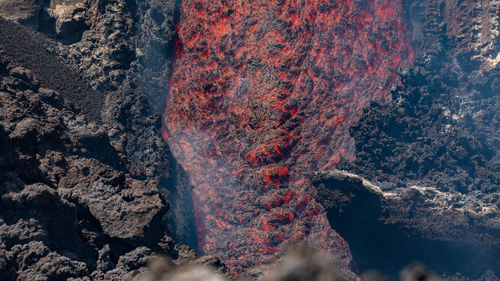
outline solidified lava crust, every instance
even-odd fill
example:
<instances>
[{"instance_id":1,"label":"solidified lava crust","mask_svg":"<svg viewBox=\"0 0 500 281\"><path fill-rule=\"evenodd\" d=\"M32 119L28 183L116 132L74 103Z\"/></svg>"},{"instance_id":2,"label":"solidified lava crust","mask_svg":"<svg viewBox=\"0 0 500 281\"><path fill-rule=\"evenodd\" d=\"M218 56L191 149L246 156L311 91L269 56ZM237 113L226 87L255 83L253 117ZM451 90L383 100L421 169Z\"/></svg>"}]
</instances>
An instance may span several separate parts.
<instances>
[{"instance_id":1,"label":"solidified lava crust","mask_svg":"<svg viewBox=\"0 0 500 281\"><path fill-rule=\"evenodd\" d=\"M413 55L405 36L400 0L354 0L350 1L294 0L275 0L271 1L243 0L226 1L212 0L200 1L186 0L181 3L175 61L164 117L164 136L177 160L186 170L194 187L193 197L200 252L219 255L231 271L237 272L270 263L285 249L301 241L309 241L336 256L347 267L352 261L347 243L331 228L322 205L314 200L315 190L310 183L309 173L333 168L341 157L352 160L354 156L354 142L349 135L349 127L362 114L362 109L373 101L384 103L390 101L389 86L398 82L397 68L411 66Z\"/></svg>"}]
</instances>

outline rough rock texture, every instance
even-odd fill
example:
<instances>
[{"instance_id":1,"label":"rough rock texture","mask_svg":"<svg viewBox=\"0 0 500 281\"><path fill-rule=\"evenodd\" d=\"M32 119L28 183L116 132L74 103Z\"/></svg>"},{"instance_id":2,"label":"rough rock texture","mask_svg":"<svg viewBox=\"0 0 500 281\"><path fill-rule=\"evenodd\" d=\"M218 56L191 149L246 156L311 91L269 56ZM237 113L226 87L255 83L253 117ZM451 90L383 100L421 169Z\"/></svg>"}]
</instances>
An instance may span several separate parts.
<instances>
[{"instance_id":1,"label":"rough rock texture","mask_svg":"<svg viewBox=\"0 0 500 281\"><path fill-rule=\"evenodd\" d=\"M142 273L148 261L155 253L175 257L178 263L192 262L197 255L187 248L178 246L165 234L165 228L160 221L167 208L155 180L147 180L148 175L123 153L114 148L103 125L88 121L82 114L76 114L67 107L63 98L58 92L40 86L39 78L31 70L18 66L2 56L0 62L0 143L0 253L0 280L44 280L57 280L81 277L85 280L122 280L134 278ZM195 262L214 264L213 258L206 257Z\"/></svg>"},{"instance_id":2,"label":"rough rock texture","mask_svg":"<svg viewBox=\"0 0 500 281\"><path fill-rule=\"evenodd\" d=\"M343 171L336 170L314 175L313 182L318 190L318 198L327 209L329 219L343 237L349 237L353 254L362 270L374 267L394 275L404 266L415 260L419 260L429 265L440 274L454 274L458 272L470 277L479 278L485 271L494 270L500 266L500 213L499 206L493 202L484 202L474 197L458 193L442 192L432 187L410 186L383 192L380 187L356 175ZM392 253L385 257L384 252Z\"/></svg>"},{"instance_id":3,"label":"rough rock texture","mask_svg":"<svg viewBox=\"0 0 500 281\"><path fill-rule=\"evenodd\" d=\"M126 78L126 74L131 62L135 59L135 45L131 44L133 27L133 12L134 6L130 3L126 1L87 1L84 8L85 18L85 25L89 28L82 33L80 40L71 45L61 48L60 52L63 56L68 58L89 80L91 86L95 89L103 91L115 90L119 88Z\"/></svg>"},{"instance_id":4,"label":"rough rock texture","mask_svg":"<svg viewBox=\"0 0 500 281\"><path fill-rule=\"evenodd\" d=\"M31 27L36 29L39 25L39 15L42 8L42 0L2 0L0 3L0 16L5 18Z\"/></svg>"},{"instance_id":5,"label":"rough rock texture","mask_svg":"<svg viewBox=\"0 0 500 281\"><path fill-rule=\"evenodd\" d=\"M415 27L413 31L414 38L418 47L424 49L433 45L439 45L440 41L427 40L435 36L440 37L444 32L451 42L459 50L458 55L462 57L462 63L468 64L485 71L497 68L500 61L500 54L499 50L500 40L500 16L498 12L500 8L500 3L495 0L469 1L445 0L433 0L429 1L407 1L411 8L412 23ZM458 50L452 50L453 53Z\"/></svg>"},{"instance_id":6,"label":"rough rock texture","mask_svg":"<svg viewBox=\"0 0 500 281\"><path fill-rule=\"evenodd\" d=\"M396 184L404 184L410 181L415 184L435 186L440 190L454 192L471 193L492 198L488 194L498 196L500 185L498 174L500 167L500 159L497 152L499 143L500 119L498 108L500 99L495 93L500 70L498 68L486 73L466 76L463 69L457 68L457 72L451 74L435 72L433 67L422 65L402 73L403 86L393 90L394 99L397 103L385 106L375 105L368 109L358 122L351 127L351 134L357 141L356 160L352 163L346 163L342 167L367 176L371 180ZM441 65L444 69L448 69L449 65Z\"/></svg>"},{"instance_id":7,"label":"rough rock texture","mask_svg":"<svg viewBox=\"0 0 500 281\"><path fill-rule=\"evenodd\" d=\"M419 1L407 3L409 18L416 55L415 67L401 71L402 85L392 90L394 103L386 105L375 104L350 128L350 133L356 140L356 160L351 163L346 161L337 167L355 172L373 181L382 183L383 187L414 185L432 186L441 191L474 195L486 202L498 200L500 184L498 174L500 170L500 157L498 153L500 129L498 109L500 105L498 92L500 69L497 65L486 65L487 57L480 57L474 46L481 45L494 57L500 52L500 43L497 36L498 17L488 15L493 11L498 10L496 1L463 2L451 1ZM488 42L483 38L488 34L493 36ZM474 27L478 23L482 28Z\"/></svg>"},{"instance_id":8,"label":"rough rock texture","mask_svg":"<svg viewBox=\"0 0 500 281\"><path fill-rule=\"evenodd\" d=\"M147 178L159 180L162 184L169 178L171 168L168 157L169 151L160 134L161 123L159 114L155 113L156 99L157 92L151 91L152 76L160 76L169 71L171 58L167 53L173 39L173 29L172 18L167 15L173 14L174 5L162 5L161 14L165 14L164 22L152 15L157 13L154 7L160 7L160 3L152 4L148 1L137 3L129 1L85 1L83 7L76 9L83 14L84 24L78 29L82 35L68 45L59 44L55 51L69 62L88 82L90 86L101 94L101 106L102 110L99 114L112 144L117 150L121 151L143 171ZM47 10L53 15L57 9L69 9L64 6L81 7L81 2L65 1L59 5L57 1L51 3ZM158 69L151 63L156 55L156 64L162 66ZM55 36L60 42L67 43L66 39ZM161 91L161 85L155 85L154 90ZM50 31L44 33L50 35Z\"/></svg>"},{"instance_id":9,"label":"rough rock texture","mask_svg":"<svg viewBox=\"0 0 500 281\"><path fill-rule=\"evenodd\" d=\"M117 280L143 278L148 274L145 266L156 252L173 256L177 263L205 263L224 269L216 257L204 257L196 260L196 253L188 247L176 245L165 233L161 220L166 205L160 195L170 189L173 202L168 229L183 241L196 244L190 186L186 171L171 156L160 135L161 117L154 111L162 111L174 60L174 49L184 47L173 43L179 37L175 28L181 14L181 2L194 4L191 11L202 18L207 1L107 0L0 0L0 16L29 27L25 27L0 19L0 280L21 280ZM327 173L318 175L319 199L327 208L332 227L350 242L354 257L362 271L370 258L392 264L391 272L398 272L408 257L421 258L449 280L498 280L498 204L499 145L498 114L499 63L498 1L404 0L402 4L407 13L410 38L416 54L416 67L399 72L402 84L385 93L396 102L384 105L373 104L341 139L353 137L356 160L350 163L344 159L336 166L364 176L381 188L374 191L355 175L339 180ZM250 154L256 162L276 161L287 150L269 145ZM290 194L271 191L257 203L269 209L288 201ZM277 168L247 180L274 185L288 176ZM349 23L369 19L344 9L350 19L340 23L348 29L358 27ZM404 280L428 278L428 271L416 267L412 274L401 275ZM295 106L276 110L290 113L292 127L298 124ZM260 50L273 55L287 46L280 43ZM278 226L287 220L278 213L266 227ZM263 65L252 57L247 63L252 72ZM272 22L257 32L263 34L284 22ZM216 91L212 84L195 82L207 92ZM343 56L358 63L356 69L366 69L359 57ZM224 41L224 27L209 29ZM293 2L299 6L308 1L275 1L279 5ZM348 74L342 68L342 75L333 77L343 83ZM291 17L291 25L301 25L304 19ZM312 68L309 75L321 74L324 69ZM391 244L399 247L398 251L379 256L391 249ZM235 9L223 14L224 18L235 17ZM269 78L270 69L264 67L263 81ZM243 83L238 94L252 89ZM248 29L260 24L247 19ZM194 25L188 27L197 32L205 27ZM332 7L323 4L319 9L323 13ZM379 45L394 44L393 40L382 40ZM308 79L303 81L304 90L312 85ZM335 50L356 48L345 44ZM381 9L379 13L385 15L391 9ZM285 68L293 76L296 70ZM279 238L268 239L271 244Z\"/></svg>"},{"instance_id":10,"label":"rough rock texture","mask_svg":"<svg viewBox=\"0 0 500 281\"><path fill-rule=\"evenodd\" d=\"M132 63L132 71L134 74L134 79L145 91L151 104L157 112L163 112L165 100L165 92L168 86L174 59L174 41L177 36L174 24L178 19L179 8L180 1L172 0L148 0L144 1L138 1L137 14L135 23L136 33L136 52L137 60Z\"/></svg>"},{"instance_id":11,"label":"rough rock texture","mask_svg":"<svg viewBox=\"0 0 500 281\"><path fill-rule=\"evenodd\" d=\"M55 23L54 24L56 36L59 38L69 38L77 36L81 36L81 31L86 29L85 22L85 1L79 0L70 1L66 0L54 0L50 2L50 6L46 10L49 16L54 19Z\"/></svg>"},{"instance_id":12,"label":"rough rock texture","mask_svg":"<svg viewBox=\"0 0 500 281\"><path fill-rule=\"evenodd\" d=\"M160 134L160 116L154 112L154 108L151 104L154 98L145 94L144 88L150 80L149 76L136 77L139 70L128 72L131 62L135 60L135 51L140 45L146 55L154 51L158 54L166 52L164 48L157 48L157 44L168 45L172 38L172 26L165 23L151 30L149 28L153 23L141 28L150 30L151 36L143 34L141 38L136 40L133 36L142 25L134 24L135 16L144 18L147 23L149 14L136 13L135 3L124 1L113 2L101 1L51 1L50 5L46 5L40 15L41 21L39 32L1 20L0 30L2 37L0 44L5 55L36 73L43 87L56 90L61 94L68 105L74 107L92 121L101 121L112 146L134 162L137 167L130 171L141 170L146 178L158 180L164 186L170 174L169 151ZM64 16L64 12L74 8L79 21L82 16L85 24L75 26L76 31L68 33L81 33L77 37L71 38L56 34L57 21ZM151 57L142 64L135 61L135 67L141 67L141 71L147 71ZM148 1L141 3L143 13L149 11L150 5ZM166 13L175 7L166 5L163 9ZM168 57L165 53L165 68L168 69ZM148 75L161 75L151 69ZM17 48L20 44L25 48Z\"/></svg>"},{"instance_id":13,"label":"rough rock texture","mask_svg":"<svg viewBox=\"0 0 500 281\"><path fill-rule=\"evenodd\" d=\"M187 247L177 245L165 233L166 227L162 221L166 208L165 196L171 170L167 147L160 134L160 115L155 113L151 104L154 98L145 94L143 88L147 87L150 75L159 75L156 68L140 77L129 69L139 45L148 52L164 53L165 49L157 46L160 39L165 47L172 39L173 22L162 23L152 14L149 1L143 1L141 8L146 15L136 13L137 4L129 1L52 1L42 3L37 16L36 25L11 18L32 28L26 28L0 19L0 39L2 111L0 160L2 168L2 202L0 209L0 280L60 280L71 278L79 280L129 280L141 277L149 260L156 254L171 256L177 264L192 263L211 264L224 271L223 265L214 257L196 258L196 253ZM135 23L136 18L143 18L145 31L153 25L158 27L137 40L133 36L140 25ZM146 71L151 60L150 56L145 62L135 62L134 67ZM169 70L169 56L165 53L164 72ZM166 5L163 12L173 14Z\"/></svg>"},{"instance_id":14,"label":"rough rock texture","mask_svg":"<svg viewBox=\"0 0 500 281\"><path fill-rule=\"evenodd\" d=\"M133 179L120 172L111 169L96 161L84 160L76 163L69 163L67 172L60 180L58 186L59 193L65 199L78 205L85 206L91 215L99 221L103 231L108 237L143 241L147 240L156 241L162 237L145 237L145 232L152 232L150 228L155 228L154 233L161 235L161 225L159 221L163 212L164 205L159 196L156 182L144 182Z\"/></svg>"},{"instance_id":15,"label":"rough rock texture","mask_svg":"<svg viewBox=\"0 0 500 281\"><path fill-rule=\"evenodd\" d=\"M2 55L18 63L19 65L28 69L36 74L41 87L51 89L58 91L70 108L74 108L83 113L90 120L95 121L100 120L100 114L104 100L104 96L91 89L83 77L60 58L56 51L58 47L56 43L45 36L33 30L5 20L6 19L0 18L0 32L2 36L2 40L0 40L0 48Z\"/></svg>"},{"instance_id":16,"label":"rough rock texture","mask_svg":"<svg viewBox=\"0 0 500 281\"><path fill-rule=\"evenodd\" d=\"M132 166L125 157L111 146L103 126L88 121L81 115L75 114L66 107L62 98L57 92L41 87L32 71L14 65L2 57L0 61L0 95L1 105L0 128L2 147L0 168L1 172L0 195L0 239L3 251L0 273L1 280L35 280L56 280L102 274L102 267L108 270L122 266L122 254L137 247L148 246L166 254L173 250L173 244L163 243L164 229L160 220L167 207L160 195L155 181L134 179L128 168ZM99 267L97 258L102 255L103 249L107 249L111 264ZM152 256L152 251L141 254L146 258ZM139 253L132 252L134 258Z\"/></svg>"}]
</instances>

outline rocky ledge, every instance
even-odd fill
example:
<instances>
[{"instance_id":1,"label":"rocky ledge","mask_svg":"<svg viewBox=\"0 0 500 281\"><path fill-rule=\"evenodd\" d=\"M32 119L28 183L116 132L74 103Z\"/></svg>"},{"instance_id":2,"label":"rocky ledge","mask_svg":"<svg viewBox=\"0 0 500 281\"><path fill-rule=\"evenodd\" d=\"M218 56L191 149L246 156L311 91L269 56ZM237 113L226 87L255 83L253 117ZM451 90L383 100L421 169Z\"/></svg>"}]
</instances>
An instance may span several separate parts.
<instances>
[{"instance_id":1,"label":"rocky ledge","mask_svg":"<svg viewBox=\"0 0 500 281\"><path fill-rule=\"evenodd\" d=\"M373 266L389 274L396 274L403 266L417 260L430 264L442 276L455 276L458 271L468 277L480 278L483 273L491 271L500 266L500 236L499 201L486 202L471 195L438 191L435 187L411 186L388 190L369 181L360 176L342 170L334 170L315 174L312 179L318 191L317 197L326 209L331 223L349 242L354 258L365 271L367 266Z\"/></svg>"}]
</instances>

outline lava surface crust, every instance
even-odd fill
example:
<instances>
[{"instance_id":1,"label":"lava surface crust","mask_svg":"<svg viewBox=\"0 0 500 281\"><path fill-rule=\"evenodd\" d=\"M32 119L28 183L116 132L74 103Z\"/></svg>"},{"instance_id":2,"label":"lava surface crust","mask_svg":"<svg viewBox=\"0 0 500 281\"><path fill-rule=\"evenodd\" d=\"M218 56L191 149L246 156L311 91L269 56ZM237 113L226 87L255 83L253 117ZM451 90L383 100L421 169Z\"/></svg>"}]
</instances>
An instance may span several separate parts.
<instances>
[{"instance_id":1,"label":"lava surface crust","mask_svg":"<svg viewBox=\"0 0 500 281\"><path fill-rule=\"evenodd\" d=\"M174 67L164 117L163 135L168 142L175 157L186 170L194 187L193 199L200 252L218 255L232 272L239 272L270 263L288 247L302 241L308 241L335 255L347 269L352 262L348 245L333 229L326 217L324 209L314 198L316 191L308 179L311 172L332 168L343 158L350 160L354 158L354 141L349 135L349 126L358 119L363 109L372 102L385 103L391 100L389 88L398 81L397 68L412 66L413 54L405 35L406 30L400 0L327 1L323 0L224 1L212 0L204 1L184 0L181 5Z\"/></svg>"}]
</instances>

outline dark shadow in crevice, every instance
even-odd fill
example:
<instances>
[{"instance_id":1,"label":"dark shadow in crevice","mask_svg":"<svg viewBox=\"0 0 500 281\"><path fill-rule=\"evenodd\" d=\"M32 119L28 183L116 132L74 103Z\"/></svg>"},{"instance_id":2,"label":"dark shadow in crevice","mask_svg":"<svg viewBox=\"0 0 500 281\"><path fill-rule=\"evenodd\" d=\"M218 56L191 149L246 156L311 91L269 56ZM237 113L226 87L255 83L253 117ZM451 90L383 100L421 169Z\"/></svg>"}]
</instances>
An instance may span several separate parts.
<instances>
[{"instance_id":1,"label":"dark shadow in crevice","mask_svg":"<svg viewBox=\"0 0 500 281\"><path fill-rule=\"evenodd\" d=\"M186 245L198 252L198 245L197 230L195 224L195 215L194 206L192 198L193 192L193 187L189 182L189 177L183 168L175 159L173 155L169 153L171 176L167 179L160 181L160 186L164 188L168 191L169 210L165 216L164 219L167 229L167 234L173 238L177 243Z\"/></svg>"},{"instance_id":2,"label":"dark shadow in crevice","mask_svg":"<svg viewBox=\"0 0 500 281\"><path fill-rule=\"evenodd\" d=\"M365 189L359 188L362 184L356 179L343 179L313 180L314 184L318 190L318 199L325 206L330 224L349 244L353 258L361 272L374 269L382 272L392 278L397 279L398 273L406 266L416 261L422 262L439 274L454 275L458 272L470 278L478 278L488 270L500 268L500 249L461 241L446 241L426 239L418 230L411 231L398 224L387 224L383 222L382 202L380 196Z\"/></svg>"}]
</instances>

